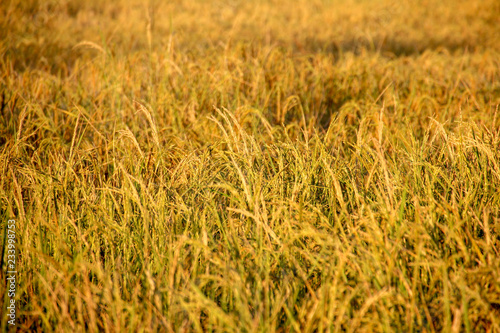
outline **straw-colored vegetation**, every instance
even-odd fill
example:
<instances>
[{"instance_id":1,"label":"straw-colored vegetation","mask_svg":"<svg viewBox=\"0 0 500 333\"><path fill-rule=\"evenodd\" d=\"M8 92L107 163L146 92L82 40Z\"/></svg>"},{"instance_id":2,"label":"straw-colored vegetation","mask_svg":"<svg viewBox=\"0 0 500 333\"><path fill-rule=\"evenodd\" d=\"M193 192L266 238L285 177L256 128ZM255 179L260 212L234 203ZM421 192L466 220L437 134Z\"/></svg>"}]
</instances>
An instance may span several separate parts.
<instances>
[{"instance_id":1,"label":"straw-colored vegetation","mask_svg":"<svg viewBox=\"0 0 500 333\"><path fill-rule=\"evenodd\" d=\"M0 205L2 237L8 219L16 218L18 259L17 328L23 331L125 331L324 332L359 331L434 332L500 332L500 3L496 0L459 1L281 0L203 0L149 1L5 0L0 5ZM2 260L1 314L6 306L5 264ZM1 317L2 329L8 328L6 315Z\"/></svg>"}]
</instances>

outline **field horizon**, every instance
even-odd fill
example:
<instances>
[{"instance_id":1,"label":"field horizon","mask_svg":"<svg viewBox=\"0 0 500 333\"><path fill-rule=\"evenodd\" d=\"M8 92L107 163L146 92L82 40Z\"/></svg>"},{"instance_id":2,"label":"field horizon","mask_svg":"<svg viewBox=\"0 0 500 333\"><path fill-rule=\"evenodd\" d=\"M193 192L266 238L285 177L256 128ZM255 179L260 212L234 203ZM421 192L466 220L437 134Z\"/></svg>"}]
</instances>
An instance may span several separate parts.
<instances>
[{"instance_id":1,"label":"field horizon","mask_svg":"<svg viewBox=\"0 0 500 333\"><path fill-rule=\"evenodd\" d=\"M499 1L371 0L277 0L145 1L11 0L0 3L0 223L2 248L0 294L1 331L281 332L500 332L500 5ZM16 306L12 323L8 306L14 301Z\"/></svg>"}]
</instances>

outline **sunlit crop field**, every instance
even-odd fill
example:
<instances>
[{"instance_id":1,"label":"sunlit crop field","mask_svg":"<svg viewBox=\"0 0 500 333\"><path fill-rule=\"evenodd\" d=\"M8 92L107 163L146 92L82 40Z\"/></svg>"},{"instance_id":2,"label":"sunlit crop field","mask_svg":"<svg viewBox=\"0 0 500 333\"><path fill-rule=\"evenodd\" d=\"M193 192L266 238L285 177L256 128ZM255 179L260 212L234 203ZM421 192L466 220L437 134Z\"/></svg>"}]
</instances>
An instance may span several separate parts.
<instances>
[{"instance_id":1,"label":"sunlit crop field","mask_svg":"<svg viewBox=\"0 0 500 333\"><path fill-rule=\"evenodd\" d=\"M2 250L0 296L2 330L14 329L6 312L11 299L15 299L17 331L98 332L500 332L500 5L499 1L378 0L185 0L163 1L4 0L0 4L0 219ZM8 220L15 220L16 296L10 299L8 278Z\"/></svg>"}]
</instances>

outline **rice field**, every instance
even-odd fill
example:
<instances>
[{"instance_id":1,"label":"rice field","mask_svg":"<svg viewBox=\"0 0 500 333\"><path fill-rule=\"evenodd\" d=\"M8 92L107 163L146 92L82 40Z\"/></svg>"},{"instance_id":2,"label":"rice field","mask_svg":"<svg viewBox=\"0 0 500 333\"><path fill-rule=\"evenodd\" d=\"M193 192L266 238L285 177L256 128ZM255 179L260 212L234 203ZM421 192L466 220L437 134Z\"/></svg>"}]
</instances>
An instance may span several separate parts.
<instances>
[{"instance_id":1,"label":"rice field","mask_svg":"<svg viewBox=\"0 0 500 333\"><path fill-rule=\"evenodd\" d=\"M2 247L0 297L2 331L77 332L500 332L500 3L495 0L412 0L405 2L389 0L187 0L159 1L5 0L0 5L0 225ZM12 299L16 306L14 319L8 316ZM15 267L15 287L8 279Z\"/></svg>"}]
</instances>

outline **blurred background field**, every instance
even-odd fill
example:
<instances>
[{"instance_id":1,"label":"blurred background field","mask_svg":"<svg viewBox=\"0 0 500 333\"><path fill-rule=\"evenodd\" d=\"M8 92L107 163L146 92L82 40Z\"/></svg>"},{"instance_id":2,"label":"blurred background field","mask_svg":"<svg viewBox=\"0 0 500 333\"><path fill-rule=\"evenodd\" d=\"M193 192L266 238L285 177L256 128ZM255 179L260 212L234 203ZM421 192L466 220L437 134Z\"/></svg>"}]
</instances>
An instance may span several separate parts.
<instances>
[{"instance_id":1,"label":"blurred background field","mask_svg":"<svg viewBox=\"0 0 500 333\"><path fill-rule=\"evenodd\" d=\"M0 206L2 235L8 219L16 218L18 226L18 329L22 331L114 331L335 332L341 331L454 332L500 332L500 2L493 0L475 1L304 0L206 1L37 1L5 0L0 5ZM2 329L8 328L6 316L1 316ZM1 282L0 295L6 295L6 283ZM1 307L5 310L7 297L2 296ZM2 259L2 282L6 267Z\"/></svg>"}]
</instances>

